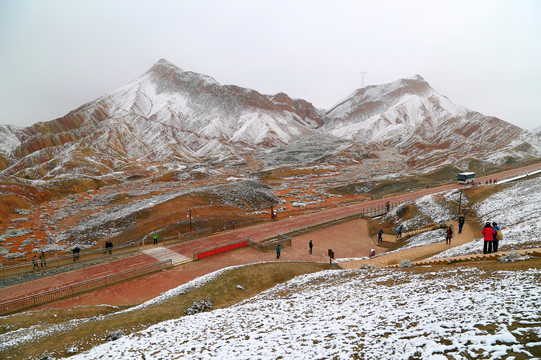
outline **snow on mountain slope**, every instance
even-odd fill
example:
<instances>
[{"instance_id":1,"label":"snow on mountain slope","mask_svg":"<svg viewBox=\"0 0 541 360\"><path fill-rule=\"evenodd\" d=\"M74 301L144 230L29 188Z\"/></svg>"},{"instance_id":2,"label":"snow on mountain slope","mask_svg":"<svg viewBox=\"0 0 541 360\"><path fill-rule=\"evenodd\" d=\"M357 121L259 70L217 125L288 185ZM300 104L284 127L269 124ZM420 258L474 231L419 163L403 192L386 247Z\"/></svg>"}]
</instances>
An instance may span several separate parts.
<instances>
[{"instance_id":1,"label":"snow on mountain slope","mask_svg":"<svg viewBox=\"0 0 541 360\"><path fill-rule=\"evenodd\" d=\"M126 170L144 170L148 162L166 164L167 168L183 167L188 162L207 160L239 159L249 149L274 147L311 134L313 129L321 122L321 112L305 101L290 99L286 94L263 95L253 90L228 85L222 86L208 76L185 71L162 59L144 74L127 85L108 95L103 96L82 106L63 117L46 123L39 123L24 129L17 144L9 147L12 165L4 174L34 178L52 177L69 174L83 174L98 176Z\"/></svg>"},{"instance_id":2,"label":"snow on mountain slope","mask_svg":"<svg viewBox=\"0 0 541 360\"><path fill-rule=\"evenodd\" d=\"M182 70L162 58L142 75L119 89L81 106L61 118L20 129L14 136L0 138L3 175L31 179L41 179L62 176L101 176L128 171L145 171L151 163L155 168L180 169L190 164L231 160L236 162L264 151L285 147L315 135L326 135L338 142L334 148L344 147L339 141L349 141L351 151L343 159L357 158L356 152L369 153L371 148L393 147L408 158L407 165L413 168L435 166L468 157L491 158L504 163L509 157L522 158L534 150L522 141L524 130L501 120L470 111L433 90L421 76L416 76L391 83L360 89L325 113L304 100L292 99L284 93L269 95L232 85L222 85L209 76ZM292 166L305 166L300 159L296 164Z\"/></svg>"},{"instance_id":3,"label":"snow on mountain slope","mask_svg":"<svg viewBox=\"0 0 541 360\"><path fill-rule=\"evenodd\" d=\"M399 80L389 84L371 86L357 90L350 97L334 107L327 113L324 128L336 136L358 140L365 142L376 141L383 141L395 137L400 132L419 126L427 125L433 128L448 118L465 114L467 109L455 105L448 99L435 92L422 77L416 76L411 78Z\"/></svg>"},{"instance_id":4,"label":"snow on mountain slope","mask_svg":"<svg viewBox=\"0 0 541 360\"><path fill-rule=\"evenodd\" d=\"M420 125L426 122L433 127L451 117L461 116L468 112L466 108L454 104L447 98L435 92L423 78L417 75L411 78L403 79L388 84L371 86L360 89L327 112L324 127L334 135L354 139L359 137L363 141L378 141L395 136L397 131L404 130Z\"/></svg>"},{"instance_id":5,"label":"snow on mountain slope","mask_svg":"<svg viewBox=\"0 0 541 360\"><path fill-rule=\"evenodd\" d=\"M12 126L8 126L0 125L0 159L8 156L20 145L20 141L16 134L17 128ZM2 168L0 165L0 171Z\"/></svg>"},{"instance_id":6,"label":"snow on mountain slope","mask_svg":"<svg viewBox=\"0 0 541 360\"><path fill-rule=\"evenodd\" d=\"M132 122L137 122L138 116L177 130L192 131L200 136L234 142L241 142L256 145L265 143L274 144L287 143L293 139L311 132L311 128L306 125L312 121L317 123L318 119L308 119L297 113L292 105L294 101L290 99L290 104L274 101L272 97L260 94L256 91L235 86L222 86L210 77L182 70L162 59L147 72L127 86L108 96L104 100L110 104L109 113L115 116L122 114L136 115ZM142 138L148 131L137 131Z\"/></svg>"},{"instance_id":7,"label":"snow on mountain slope","mask_svg":"<svg viewBox=\"0 0 541 360\"><path fill-rule=\"evenodd\" d=\"M504 159L509 158L514 143L523 137L525 131L511 124L496 118L483 115L456 104L431 88L427 82L419 75L406 79L402 79L389 84L370 86L356 91L349 97L334 107L327 113L323 128L335 136L363 143L376 143L386 146L398 147L401 153L410 157L408 164L414 167L424 167L447 163L466 157L486 157L490 154L498 153L497 158ZM512 156L523 157L525 153L515 151Z\"/></svg>"}]
</instances>

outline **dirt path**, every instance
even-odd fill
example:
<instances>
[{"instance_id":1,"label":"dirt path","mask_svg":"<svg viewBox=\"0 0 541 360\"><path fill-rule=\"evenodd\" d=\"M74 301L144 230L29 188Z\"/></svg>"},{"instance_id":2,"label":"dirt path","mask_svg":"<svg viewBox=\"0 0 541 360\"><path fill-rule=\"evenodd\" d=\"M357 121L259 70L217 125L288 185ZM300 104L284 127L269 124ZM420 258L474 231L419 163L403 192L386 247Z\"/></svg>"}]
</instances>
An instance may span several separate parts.
<instances>
[{"instance_id":1,"label":"dirt path","mask_svg":"<svg viewBox=\"0 0 541 360\"><path fill-rule=\"evenodd\" d=\"M359 268L363 265L368 264L381 267L382 266L398 264L403 260L418 260L432 256L450 248L470 242L475 238L479 238L481 236L473 234L467 221L464 225L462 233L458 235L458 222L449 222L455 230L455 233L451 241L451 245L447 245L443 237L440 242L402 250L374 257L369 259L344 262L340 262L340 266L345 269L352 269ZM384 241L396 241L395 237L391 235L384 235Z\"/></svg>"}]
</instances>

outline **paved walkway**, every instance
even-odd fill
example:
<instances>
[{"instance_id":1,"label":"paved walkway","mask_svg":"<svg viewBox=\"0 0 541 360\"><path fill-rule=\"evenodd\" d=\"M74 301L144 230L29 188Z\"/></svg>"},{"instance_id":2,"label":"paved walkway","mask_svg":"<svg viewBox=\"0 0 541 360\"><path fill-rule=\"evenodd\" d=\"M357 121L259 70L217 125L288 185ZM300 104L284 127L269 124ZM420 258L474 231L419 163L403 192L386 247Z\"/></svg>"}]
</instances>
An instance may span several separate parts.
<instances>
[{"instance_id":1,"label":"paved walkway","mask_svg":"<svg viewBox=\"0 0 541 360\"><path fill-rule=\"evenodd\" d=\"M411 194L399 195L373 201L346 206L227 232L173 246L164 251L149 245L144 248L142 254L136 256L40 279L6 288L0 289L0 302L52 289L134 267L156 262L165 256L182 265L163 271L44 306L45 307L69 307L77 305L87 305L108 304L122 306L134 305L153 298L161 293L198 277L229 266L265 261L276 261L276 254L272 252L263 253L248 247L217 255L197 261L186 262L196 252L237 240L248 238L258 241L286 232L326 221L359 213L366 208L382 206L388 201L399 202L461 187L455 183L435 188L422 190ZM337 258L351 258L367 256L371 248L375 248L377 254L384 252L386 248L378 247L369 236L365 221L360 219L292 238L292 246L283 249L280 261L306 261L327 262L327 249L332 248ZM340 266L352 268L359 267L368 262L378 266L384 266L398 263L402 259L414 260L423 258L439 252L449 246L442 242L361 261L343 262ZM479 237L469 233L465 225L464 233L453 238L452 247ZM519 174L533 167L529 167L497 174L499 179ZM308 253L308 241L313 239L314 249L312 254ZM383 240L393 241L392 236Z\"/></svg>"}]
</instances>

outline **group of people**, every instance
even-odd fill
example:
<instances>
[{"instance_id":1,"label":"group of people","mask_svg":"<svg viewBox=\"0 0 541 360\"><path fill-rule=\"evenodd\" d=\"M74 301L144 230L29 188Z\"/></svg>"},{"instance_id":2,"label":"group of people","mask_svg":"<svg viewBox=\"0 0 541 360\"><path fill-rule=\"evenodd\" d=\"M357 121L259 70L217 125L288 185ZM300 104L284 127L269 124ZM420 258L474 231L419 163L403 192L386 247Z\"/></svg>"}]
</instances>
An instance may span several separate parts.
<instances>
[{"instance_id":1,"label":"group of people","mask_svg":"<svg viewBox=\"0 0 541 360\"><path fill-rule=\"evenodd\" d=\"M276 258L279 259L281 255L281 246L278 244L276 248ZM308 244L309 248L309 249L308 253L311 254L313 253L313 242L311 239Z\"/></svg>"},{"instance_id":2,"label":"group of people","mask_svg":"<svg viewBox=\"0 0 541 360\"><path fill-rule=\"evenodd\" d=\"M46 260L46 256L44 251L42 250L39 258L41 263L41 268L46 267L47 267ZM32 260L33 266L33 270L35 269L39 269L37 257L37 255L34 255Z\"/></svg>"},{"instance_id":3,"label":"group of people","mask_svg":"<svg viewBox=\"0 0 541 360\"><path fill-rule=\"evenodd\" d=\"M500 226L495 222L487 222L482 232L484 238L483 253L488 254L499 251L498 250L499 241L503 239L503 235Z\"/></svg>"}]
</instances>

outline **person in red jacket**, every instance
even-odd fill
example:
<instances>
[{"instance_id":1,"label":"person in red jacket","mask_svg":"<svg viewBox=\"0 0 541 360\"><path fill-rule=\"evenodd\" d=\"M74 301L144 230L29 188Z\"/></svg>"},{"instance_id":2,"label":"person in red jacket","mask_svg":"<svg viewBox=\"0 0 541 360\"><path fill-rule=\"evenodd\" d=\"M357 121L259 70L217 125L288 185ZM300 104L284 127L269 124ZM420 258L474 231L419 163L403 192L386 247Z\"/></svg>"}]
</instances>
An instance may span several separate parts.
<instances>
[{"instance_id":1,"label":"person in red jacket","mask_svg":"<svg viewBox=\"0 0 541 360\"><path fill-rule=\"evenodd\" d=\"M483 228L482 233L484 236L484 243L483 252L484 254L491 253L492 253L492 246L495 235L495 232L490 223L486 222L484 229Z\"/></svg>"}]
</instances>

